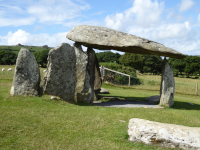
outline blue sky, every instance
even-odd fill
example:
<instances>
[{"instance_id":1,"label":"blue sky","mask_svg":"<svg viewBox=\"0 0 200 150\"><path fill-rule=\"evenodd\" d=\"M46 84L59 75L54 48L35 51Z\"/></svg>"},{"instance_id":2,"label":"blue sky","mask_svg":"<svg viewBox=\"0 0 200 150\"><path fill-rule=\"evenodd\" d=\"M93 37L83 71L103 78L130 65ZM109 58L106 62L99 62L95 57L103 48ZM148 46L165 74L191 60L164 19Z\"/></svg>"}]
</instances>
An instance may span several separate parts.
<instances>
[{"instance_id":1,"label":"blue sky","mask_svg":"<svg viewBox=\"0 0 200 150\"><path fill-rule=\"evenodd\" d=\"M19 43L26 45L33 45L38 46L47 45L53 47L57 46L64 42L71 44L74 42L69 40L66 37L67 32L75 26L78 25L88 25L103 26L152 40L163 44L168 47L172 48L184 54L193 55L200 55L200 0L122 0L102 0L100 1L90 0L14 0L0 0L0 45L15 45Z\"/></svg>"}]
</instances>

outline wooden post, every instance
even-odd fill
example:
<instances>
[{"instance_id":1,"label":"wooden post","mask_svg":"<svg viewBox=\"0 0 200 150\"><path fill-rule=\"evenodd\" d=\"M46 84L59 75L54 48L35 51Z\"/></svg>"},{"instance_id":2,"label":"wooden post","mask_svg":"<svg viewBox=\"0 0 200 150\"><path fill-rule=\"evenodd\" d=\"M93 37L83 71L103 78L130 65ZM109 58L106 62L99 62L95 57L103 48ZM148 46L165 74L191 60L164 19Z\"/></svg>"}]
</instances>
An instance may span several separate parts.
<instances>
[{"instance_id":1,"label":"wooden post","mask_svg":"<svg viewBox=\"0 0 200 150\"><path fill-rule=\"evenodd\" d=\"M198 95L198 83L196 83L196 91L195 95Z\"/></svg>"},{"instance_id":2,"label":"wooden post","mask_svg":"<svg viewBox=\"0 0 200 150\"><path fill-rule=\"evenodd\" d=\"M129 77L129 82L128 86L130 87L130 74Z\"/></svg>"}]
</instances>

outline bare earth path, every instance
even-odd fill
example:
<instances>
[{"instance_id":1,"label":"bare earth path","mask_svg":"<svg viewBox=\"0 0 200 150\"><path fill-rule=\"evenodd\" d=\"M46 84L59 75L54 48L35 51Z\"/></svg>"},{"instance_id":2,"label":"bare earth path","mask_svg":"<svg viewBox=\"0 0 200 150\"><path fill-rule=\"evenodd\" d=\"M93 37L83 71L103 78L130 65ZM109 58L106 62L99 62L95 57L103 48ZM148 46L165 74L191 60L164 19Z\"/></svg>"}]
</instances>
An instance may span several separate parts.
<instances>
[{"instance_id":1,"label":"bare earth path","mask_svg":"<svg viewBox=\"0 0 200 150\"><path fill-rule=\"evenodd\" d=\"M154 102L157 101L159 98L159 96L155 95L157 96L152 96L147 98L148 101L138 101L140 100L136 101L138 100L132 101L125 100L121 101L120 100L118 101L109 101L107 102L95 101L92 103L96 106L112 107L137 107L152 108L163 108L165 107L161 107L157 104Z\"/></svg>"}]
</instances>

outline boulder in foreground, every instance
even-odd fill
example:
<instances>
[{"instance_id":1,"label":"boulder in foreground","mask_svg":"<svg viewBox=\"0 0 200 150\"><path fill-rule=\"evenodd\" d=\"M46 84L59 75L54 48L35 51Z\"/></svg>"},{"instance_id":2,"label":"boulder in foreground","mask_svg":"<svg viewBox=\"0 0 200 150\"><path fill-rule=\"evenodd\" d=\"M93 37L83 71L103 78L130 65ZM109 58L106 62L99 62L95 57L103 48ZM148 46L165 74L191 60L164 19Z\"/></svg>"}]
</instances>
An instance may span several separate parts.
<instances>
[{"instance_id":1,"label":"boulder in foreground","mask_svg":"<svg viewBox=\"0 0 200 150\"><path fill-rule=\"evenodd\" d=\"M162 123L145 120L143 119L134 118L129 120L128 130L129 140L133 142L143 142L146 144L157 144L163 147L174 148L182 149L189 150L187 149L194 150L199 150L200 148L200 128L198 127L188 127L179 125L169 124Z\"/></svg>"},{"instance_id":2,"label":"boulder in foreground","mask_svg":"<svg viewBox=\"0 0 200 150\"><path fill-rule=\"evenodd\" d=\"M95 48L101 50L111 50L111 49L125 52L143 54L149 54L162 56L178 58L182 59L186 56L182 54L173 49L166 47L163 45L159 43L148 40L134 35L132 35L114 30L108 28L96 26L84 25L79 25L81 26L76 26L71 30L68 33L66 37L69 39L79 43L87 47Z\"/></svg>"},{"instance_id":3,"label":"boulder in foreground","mask_svg":"<svg viewBox=\"0 0 200 150\"><path fill-rule=\"evenodd\" d=\"M36 96L39 94L40 76L40 72L38 64L34 56L28 49L22 48L20 50L17 58L15 70L13 80L12 86L10 92L11 95L22 95L26 96L27 95L32 96Z\"/></svg>"}]
</instances>

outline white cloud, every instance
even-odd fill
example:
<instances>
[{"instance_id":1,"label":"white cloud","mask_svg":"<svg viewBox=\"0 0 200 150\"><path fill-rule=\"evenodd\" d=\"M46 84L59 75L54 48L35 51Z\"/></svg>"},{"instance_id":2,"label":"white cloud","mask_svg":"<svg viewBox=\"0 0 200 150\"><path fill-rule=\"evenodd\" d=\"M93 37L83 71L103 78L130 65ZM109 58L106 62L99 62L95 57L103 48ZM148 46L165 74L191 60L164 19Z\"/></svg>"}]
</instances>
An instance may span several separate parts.
<instances>
[{"instance_id":1,"label":"white cloud","mask_svg":"<svg viewBox=\"0 0 200 150\"><path fill-rule=\"evenodd\" d=\"M12 2L10 1L0 1L0 5L1 9L0 14L1 14L0 21L1 22L0 26L13 26L28 25L33 24L36 22L48 24L63 24L72 20L78 17L83 17L82 12L83 11L89 9L90 9L90 5L81 0L58 0L60 1L54 0L45 0L31 1L33 0L21 1L13 0Z\"/></svg>"},{"instance_id":2,"label":"white cloud","mask_svg":"<svg viewBox=\"0 0 200 150\"><path fill-rule=\"evenodd\" d=\"M74 42L69 40L66 38L67 32L59 33L51 35L47 34L31 34L27 32L20 29L18 31L14 32L15 33L10 32L5 36L1 36L0 46L1 45L15 45L19 43L24 44L22 45L27 45L40 46L47 45L51 47L56 47L62 43L68 43L72 45Z\"/></svg>"},{"instance_id":3,"label":"white cloud","mask_svg":"<svg viewBox=\"0 0 200 150\"><path fill-rule=\"evenodd\" d=\"M200 24L200 13L197 19L198 21L199 26Z\"/></svg>"},{"instance_id":4,"label":"white cloud","mask_svg":"<svg viewBox=\"0 0 200 150\"><path fill-rule=\"evenodd\" d=\"M121 13L120 13L109 15L105 18L105 22L107 27L112 28L118 30L122 30L126 28L124 27L131 24L138 25L144 27L148 27L153 26L159 23L164 9L164 4L163 2L159 3L158 2L157 0L152 1L150 0L135 0L132 7Z\"/></svg>"},{"instance_id":5,"label":"white cloud","mask_svg":"<svg viewBox=\"0 0 200 150\"><path fill-rule=\"evenodd\" d=\"M181 0L181 2L179 10L181 12L187 11L189 9L194 5L194 2L191 0Z\"/></svg>"},{"instance_id":6,"label":"white cloud","mask_svg":"<svg viewBox=\"0 0 200 150\"><path fill-rule=\"evenodd\" d=\"M199 40L200 32L194 29L194 25L190 22L179 16L181 15L175 15L173 12L165 17L168 19L162 19L161 17L164 11L164 2L158 3L158 0L135 0L132 7L128 9L121 13L109 15L105 18L105 25L110 28L121 31L138 36L151 40L164 44L166 46L174 49L185 54L195 55L199 55L200 39ZM191 8L192 4L192 1L187 1L187 5L188 5L187 9ZM200 13L199 15L198 20L200 24ZM181 10L186 10L186 6L185 8Z\"/></svg>"},{"instance_id":7,"label":"white cloud","mask_svg":"<svg viewBox=\"0 0 200 150\"><path fill-rule=\"evenodd\" d=\"M32 25L34 23L36 19L32 17L22 18L8 18L0 17L0 27L9 26L15 26L28 25Z\"/></svg>"}]
</instances>

